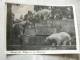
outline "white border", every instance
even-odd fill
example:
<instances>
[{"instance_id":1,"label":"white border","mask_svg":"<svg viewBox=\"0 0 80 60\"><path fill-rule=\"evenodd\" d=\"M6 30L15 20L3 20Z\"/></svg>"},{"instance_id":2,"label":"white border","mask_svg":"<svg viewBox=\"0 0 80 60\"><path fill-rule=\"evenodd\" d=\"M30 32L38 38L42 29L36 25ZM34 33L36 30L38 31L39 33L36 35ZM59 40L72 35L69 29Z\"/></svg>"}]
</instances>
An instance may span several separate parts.
<instances>
[{"instance_id":1,"label":"white border","mask_svg":"<svg viewBox=\"0 0 80 60\"><path fill-rule=\"evenodd\" d=\"M79 46L79 36L78 31L79 33L78 29L78 25L76 15L75 6L73 4L73 7L74 19L75 30L76 36L76 41L77 47L76 45L77 49L78 51L80 49Z\"/></svg>"},{"instance_id":2,"label":"white border","mask_svg":"<svg viewBox=\"0 0 80 60\"><path fill-rule=\"evenodd\" d=\"M46 4L42 3L41 4L38 0L36 3L32 1L33 2L26 1L28 2L24 2L18 1L17 2L10 0L12 1L7 1L7 3L14 3L19 4L23 4L27 5L25 4L30 5L39 5L52 6L72 6L73 7L74 19L75 28L76 34L76 46L77 50L17 50L11 51L7 51L7 54L73 54L74 53L75 54L79 52L79 42L78 29L76 15L75 6L72 4L64 4L66 5L62 4L55 4L57 3L53 4L45 3Z\"/></svg>"}]
</instances>

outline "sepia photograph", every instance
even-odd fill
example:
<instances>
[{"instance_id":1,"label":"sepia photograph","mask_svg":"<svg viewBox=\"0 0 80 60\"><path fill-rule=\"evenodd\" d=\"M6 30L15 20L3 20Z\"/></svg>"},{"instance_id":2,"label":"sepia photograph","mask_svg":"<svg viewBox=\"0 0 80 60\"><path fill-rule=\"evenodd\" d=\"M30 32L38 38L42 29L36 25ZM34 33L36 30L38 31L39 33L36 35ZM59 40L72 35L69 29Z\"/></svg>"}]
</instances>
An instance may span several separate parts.
<instances>
[{"instance_id":1,"label":"sepia photograph","mask_svg":"<svg viewBox=\"0 0 80 60\"><path fill-rule=\"evenodd\" d=\"M73 7L74 8L73 6L51 6L35 5L19 4L6 3L7 9L7 15L6 22L7 20L6 27L6 31L7 29L6 34L7 46L7 50L77 50L77 42L78 38L76 36L77 30L76 32L75 21L76 21L75 18ZM74 58L73 60L75 60Z\"/></svg>"},{"instance_id":2,"label":"sepia photograph","mask_svg":"<svg viewBox=\"0 0 80 60\"><path fill-rule=\"evenodd\" d=\"M75 54L65 54L53 55L18 55L14 54L16 55L10 54L7 55L7 60L80 60L79 57L79 55Z\"/></svg>"}]
</instances>

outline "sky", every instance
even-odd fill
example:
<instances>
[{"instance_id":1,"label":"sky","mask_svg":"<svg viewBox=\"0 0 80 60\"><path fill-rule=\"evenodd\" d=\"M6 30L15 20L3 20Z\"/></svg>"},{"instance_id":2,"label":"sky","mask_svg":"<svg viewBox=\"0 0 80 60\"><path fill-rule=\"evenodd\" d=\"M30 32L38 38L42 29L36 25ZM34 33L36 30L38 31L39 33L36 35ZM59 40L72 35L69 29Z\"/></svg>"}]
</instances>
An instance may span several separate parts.
<instances>
[{"instance_id":1,"label":"sky","mask_svg":"<svg viewBox=\"0 0 80 60\"><path fill-rule=\"evenodd\" d=\"M23 5L15 6L17 5L12 5L12 12L14 13L15 17L15 19L20 19L21 16L21 14L23 18L24 16L24 15L28 13L28 10L33 11L34 11L34 6L28 5Z\"/></svg>"}]
</instances>

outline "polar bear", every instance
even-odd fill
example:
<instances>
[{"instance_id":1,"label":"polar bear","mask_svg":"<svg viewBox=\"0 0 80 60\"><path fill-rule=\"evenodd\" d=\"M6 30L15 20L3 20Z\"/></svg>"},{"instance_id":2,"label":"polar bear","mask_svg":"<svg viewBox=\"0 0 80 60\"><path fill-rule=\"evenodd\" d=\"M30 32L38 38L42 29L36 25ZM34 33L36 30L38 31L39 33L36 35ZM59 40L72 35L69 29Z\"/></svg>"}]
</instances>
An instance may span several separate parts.
<instances>
[{"instance_id":1,"label":"polar bear","mask_svg":"<svg viewBox=\"0 0 80 60\"><path fill-rule=\"evenodd\" d=\"M66 45L66 42L71 40L71 36L66 32L62 32L58 33L54 33L47 37L46 38L45 42L48 42L49 44L57 46L62 45ZM70 43L69 43L70 45L72 44Z\"/></svg>"}]
</instances>

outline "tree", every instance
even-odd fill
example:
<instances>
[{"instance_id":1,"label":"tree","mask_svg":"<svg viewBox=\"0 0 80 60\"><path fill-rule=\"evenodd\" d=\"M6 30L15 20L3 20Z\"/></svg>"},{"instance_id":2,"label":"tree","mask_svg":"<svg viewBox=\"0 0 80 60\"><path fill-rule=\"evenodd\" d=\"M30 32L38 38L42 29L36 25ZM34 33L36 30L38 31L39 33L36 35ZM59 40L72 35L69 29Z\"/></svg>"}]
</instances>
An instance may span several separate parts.
<instances>
[{"instance_id":1,"label":"tree","mask_svg":"<svg viewBox=\"0 0 80 60\"><path fill-rule=\"evenodd\" d=\"M35 5L34 8L35 11L38 11L44 9L48 9L50 7L48 6L43 6Z\"/></svg>"},{"instance_id":2,"label":"tree","mask_svg":"<svg viewBox=\"0 0 80 60\"><path fill-rule=\"evenodd\" d=\"M14 44L13 43L12 39L13 41L13 29L12 24L14 23L13 19L14 21L14 14L12 12L11 7L12 9L12 4L7 4L7 37L6 35L7 39L7 46L10 45Z\"/></svg>"},{"instance_id":3,"label":"tree","mask_svg":"<svg viewBox=\"0 0 80 60\"><path fill-rule=\"evenodd\" d=\"M39 23L38 15L33 14L31 11L28 11L28 14L25 14L24 19L25 21L26 19L26 23L25 28L27 26L28 27L30 25L34 26L35 31L36 33L36 23Z\"/></svg>"},{"instance_id":4,"label":"tree","mask_svg":"<svg viewBox=\"0 0 80 60\"><path fill-rule=\"evenodd\" d=\"M52 9L51 13L54 20L59 20L57 19L62 20L63 17L64 19L64 17L68 19L71 18L73 18L73 10L71 6L66 6L68 7L52 7L51 11ZM69 16L70 16L70 17L69 18Z\"/></svg>"},{"instance_id":5,"label":"tree","mask_svg":"<svg viewBox=\"0 0 80 60\"><path fill-rule=\"evenodd\" d=\"M13 24L12 18L12 14L13 16L11 9L12 5L11 4L7 4L7 45L12 44L11 42L12 38L12 22Z\"/></svg>"}]
</instances>

